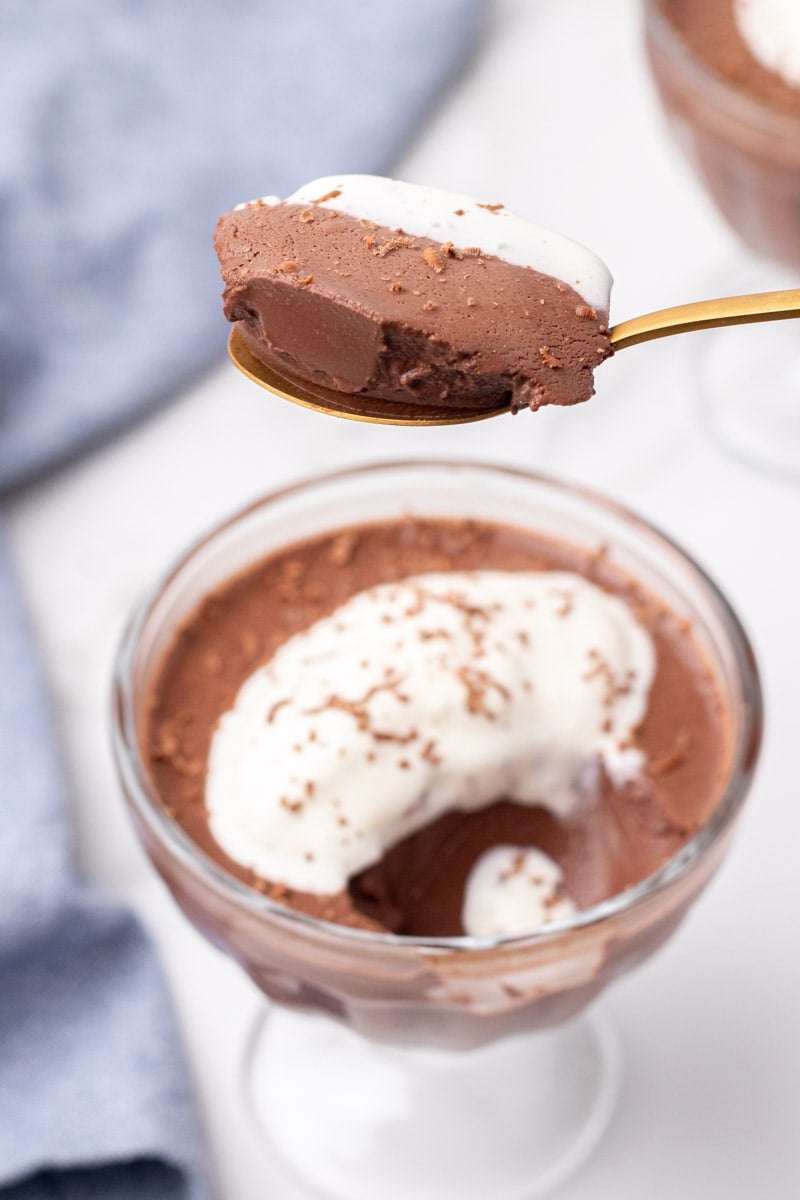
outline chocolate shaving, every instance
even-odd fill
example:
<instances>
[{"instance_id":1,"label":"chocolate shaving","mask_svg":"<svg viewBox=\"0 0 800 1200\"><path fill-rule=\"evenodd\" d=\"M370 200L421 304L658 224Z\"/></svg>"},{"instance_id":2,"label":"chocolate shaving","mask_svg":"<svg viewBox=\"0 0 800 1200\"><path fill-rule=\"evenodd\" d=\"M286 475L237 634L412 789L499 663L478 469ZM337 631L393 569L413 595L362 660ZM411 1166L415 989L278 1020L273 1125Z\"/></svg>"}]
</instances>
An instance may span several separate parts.
<instances>
[{"instance_id":1,"label":"chocolate shaving","mask_svg":"<svg viewBox=\"0 0 800 1200\"><path fill-rule=\"evenodd\" d=\"M259 639L256 633L251 630L243 630L240 635L240 643L242 650L246 656L253 657L257 652L259 648Z\"/></svg>"},{"instance_id":2,"label":"chocolate shaving","mask_svg":"<svg viewBox=\"0 0 800 1200\"><path fill-rule=\"evenodd\" d=\"M180 742L178 736L173 732L163 727L159 731L153 747L151 751L154 759L158 761L173 761L180 752Z\"/></svg>"},{"instance_id":3,"label":"chocolate shaving","mask_svg":"<svg viewBox=\"0 0 800 1200\"><path fill-rule=\"evenodd\" d=\"M444 270L445 264L440 254L432 247L426 247L422 252L422 257L431 268L438 274Z\"/></svg>"},{"instance_id":4,"label":"chocolate shaving","mask_svg":"<svg viewBox=\"0 0 800 1200\"><path fill-rule=\"evenodd\" d=\"M442 758L434 752L436 744L435 740L428 741L420 752L420 758L434 766L441 764Z\"/></svg>"},{"instance_id":5,"label":"chocolate shaving","mask_svg":"<svg viewBox=\"0 0 800 1200\"><path fill-rule=\"evenodd\" d=\"M425 630L419 630L419 639L422 643L438 638L442 638L446 640L451 640L451 635L446 629L440 628L439 629Z\"/></svg>"},{"instance_id":6,"label":"chocolate shaving","mask_svg":"<svg viewBox=\"0 0 800 1200\"><path fill-rule=\"evenodd\" d=\"M333 189L317 199L311 201L311 203L320 204L336 198L342 194L340 189Z\"/></svg>"},{"instance_id":7,"label":"chocolate shaving","mask_svg":"<svg viewBox=\"0 0 800 1200\"><path fill-rule=\"evenodd\" d=\"M556 615L562 619L570 615L574 609L575 599L574 594L566 589L552 588L550 593L560 599L560 605L555 611Z\"/></svg>"},{"instance_id":8,"label":"chocolate shaving","mask_svg":"<svg viewBox=\"0 0 800 1200\"><path fill-rule=\"evenodd\" d=\"M466 705L469 712L476 715L481 715L492 721L496 720L496 716L487 705L487 697L489 692L495 690L504 700L509 701L511 697L507 688L492 677L486 672L469 666L463 666L456 673L457 677L465 686L467 693Z\"/></svg>"},{"instance_id":9,"label":"chocolate shaving","mask_svg":"<svg viewBox=\"0 0 800 1200\"><path fill-rule=\"evenodd\" d=\"M330 544L327 555L328 560L333 566L342 567L351 564L358 542L358 535L353 532L344 532L336 536Z\"/></svg>"},{"instance_id":10,"label":"chocolate shaving","mask_svg":"<svg viewBox=\"0 0 800 1200\"><path fill-rule=\"evenodd\" d=\"M302 801L294 800L289 800L286 796L281 796L279 800L280 806L290 813L297 814L303 809L303 805Z\"/></svg>"},{"instance_id":11,"label":"chocolate shaving","mask_svg":"<svg viewBox=\"0 0 800 1200\"><path fill-rule=\"evenodd\" d=\"M563 364L557 357L553 355L548 346L541 346L539 349L539 353L546 366L553 369L560 368Z\"/></svg>"},{"instance_id":12,"label":"chocolate shaving","mask_svg":"<svg viewBox=\"0 0 800 1200\"><path fill-rule=\"evenodd\" d=\"M677 734L673 748L660 757L649 761L645 767L645 772L651 779L668 773L682 764L691 745L692 739L688 731L682 730Z\"/></svg>"},{"instance_id":13,"label":"chocolate shaving","mask_svg":"<svg viewBox=\"0 0 800 1200\"><path fill-rule=\"evenodd\" d=\"M275 702L270 709L266 721L267 724L273 724L276 717L281 708L289 704L290 702L289 698L285 698Z\"/></svg>"},{"instance_id":14,"label":"chocolate shaving","mask_svg":"<svg viewBox=\"0 0 800 1200\"><path fill-rule=\"evenodd\" d=\"M327 697L323 705L306 711L306 715L313 715L328 710L337 710L348 714L355 720L358 730L368 734L377 742L394 742L398 744L407 744L419 738L418 732L413 729L403 733L373 729L371 715L368 710L369 701L376 695L382 692L392 692L400 702L407 702L408 698L398 691L402 678L393 674L390 668L386 670L384 681L369 688L361 698L352 700L334 693Z\"/></svg>"},{"instance_id":15,"label":"chocolate shaving","mask_svg":"<svg viewBox=\"0 0 800 1200\"><path fill-rule=\"evenodd\" d=\"M401 235L395 235L381 244L376 251L372 251L379 257L384 257L396 250L408 248L414 248L415 244L412 238Z\"/></svg>"},{"instance_id":16,"label":"chocolate shaving","mask_svg":"<svg viewBox=\"0 0 800 1200\"><path fill-rule=\"evenodd\" d=\"M602 700L603 705L607 708L611 708L615 700L629 694L631 690L636 677L636 672L629 669L621 680L616 677L612 668L605 658L595 649L589 649L588 656L591 665L588 671L583 674L582 679L587 682L599 678L605 685Z\"/></svg>"},{"instance_id":17,"label":"chocolate shaving","mask_svg":"<svg viewBox=\"0 0 800 1200\"><path fill-rule=\"evenodd\" d=\"M516 876L522 873L525 863L525 853L519 850L514 856L509 866L499 874L499 882L505 883Z\"/></svg>"}]
</instances>

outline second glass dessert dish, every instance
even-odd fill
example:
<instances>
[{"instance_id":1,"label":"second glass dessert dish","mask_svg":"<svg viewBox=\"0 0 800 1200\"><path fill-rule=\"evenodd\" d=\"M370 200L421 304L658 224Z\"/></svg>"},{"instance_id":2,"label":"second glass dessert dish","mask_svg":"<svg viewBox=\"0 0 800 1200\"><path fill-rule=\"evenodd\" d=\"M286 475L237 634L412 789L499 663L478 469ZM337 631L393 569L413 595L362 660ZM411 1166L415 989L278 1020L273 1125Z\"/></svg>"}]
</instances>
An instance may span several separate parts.
<instances>
[{"instance_id":1,"label":"second glass dessert dish","mask_svg":"<svg viewBox=\"0 0 800 1200\"><path fill-rule=\"evenodd\" d=\"M797 287L800 282L800 74L795 73L800 50L789 35L790 24L782 43L777 11L732 0L643 0L646 48L658 95L675 138L723 218L742 243L742 252L719 277L704 284L707 294L756 293ZM730 452L762 466L796 475L800 469L800 361L795 330L792 326L772 325L744 331L726 328L693 342L693 378L700 383L700 416L711 432ZM794 63L795 75L785 73Z\"/></svg>"},{"instance_id":2,"label":"second glass dessert dish","mask_svg":"<svg viewBox=\"0 0 800 1200\"><path fill-rule=\"evenodd\" d=\"M474 463L386 464L319 478L267 497L228 521L190 549L135 614L118 656L114 698L114 754L136 829L155 867L192 923L243 966L272 1003L251 1042L246 1066L249 1097L271 1145L317 1195L350 1199L521 1200L550 1190L590 1152L611 1113L618 1067L614 1037L585 1010L610 980L644 959L669 937L724 856L755 767L761 731L760 689L747 640L724 598L692 560L650 526L600 497L530 474ZM428 581L402 617L413 622L428 604L456 607L480 666L457 668L467 705L452 721L474 722L475 780L494 737L505 737L509 686L488 673L503 603L471 607L433 581L447 571L487 584L526 569L551 572L556 618L567 629L582 629L582 604L600 597L616 622L625 603L657 648L648 711L625 739L592 755L569 781L581 803L562 813L523 796L517 777L476 807L398 826L381 860L357 871L343 891L288 881L230 860L208 831L220 828L204 809L226 751L216 740L208 766L204 723L223 731L266 660L278 672L277 655L332 615L346 641L345 601L360 588L414 576ZM498 934L465 903L461 917L450 891L476 888L488 853L514 851L495 879L503 920L524 868L535 885L536 929ZM616 677L595 645L593 624L583 678L590 689L601 678L607 735L636 692L635 669ZM442 761L447 720L433 740L416 731L389 738L399 779ZM312 742L352 729L352 742L336 749L343 762L368 723L365 700L335 695L333 719ZM369 693L406 687L397 711L417 704L399 639L389 679ZM286 695L249 728L242 746L256 746L266 723L278 730L297 697ZM311 879L326 851L325 837L302 855ZM280 808L303 829L302 804L287 792ZM520 658L535 638L535 601L529 601L532 636L518 629ZM360 626L367 671L374 638L367 620ZM348 765L339 777L354 793L361 777ZM443 630L427 623L419 641L436 644ZM384 777L374 791L377 804L396 784ZM373 758L379 763L388 735L381 724Z\"/></svg>"}]
</instances>

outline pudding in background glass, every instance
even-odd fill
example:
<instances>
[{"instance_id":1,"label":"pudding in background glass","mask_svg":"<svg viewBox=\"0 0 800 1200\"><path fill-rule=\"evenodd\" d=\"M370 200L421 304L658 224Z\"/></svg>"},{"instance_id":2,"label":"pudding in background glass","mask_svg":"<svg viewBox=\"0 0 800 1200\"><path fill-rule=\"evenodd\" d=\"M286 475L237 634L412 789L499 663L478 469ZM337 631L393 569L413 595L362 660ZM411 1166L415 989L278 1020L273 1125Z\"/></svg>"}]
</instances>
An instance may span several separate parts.
<instances>
[{"instance_id":1,"label":"pudding in background glass","mask_svg":"<svg viewBox=\"0 0 800 1200\"><path fill-rule=\"evenodd\" d=\"M647 54L658 94L673 133L722 216L749 252L704 285L708 295L753 293L800 286L800 11L794 0L643 0ZM795 327L789 322L719 330L691 339L691 374L698 391L698 414L713 436L734 454L760 466L796 474L800 469L800 358Z\"/></svg>"},{"instance_id":2,"label":"pudding in background glass","mask_svg":"<svg viewBox=\"0 0 800 1200\"><path fill-rule=\"evenodd\" d=\"M275 1002L254 1041L249 1068L250 1092L273 1146L325 1195L344 1197L517 1198L556 1184L586 1156L609 1116L616 1076L613 1043L596 1021L575 1018L613 977L647 956L668 937L720 861L753 770L760 730L758 681L741 627L716 589L679 550L634 517L592 496L530 475L468 464L397 464L330 476L269 497L225 524L189 551L138 614L120 652L115 701L116 757L137 830L157 868L191 921L242 964ZM428 846L424 826L322 906L229 860L211 838L201 802L209 734L259 661L359 588L411 574L455 569L570 570L623 598L655 640L658 664L638 738L652 795L625 781L589 797L583 810L562 822L542 805L488 805L475 814L449 813ZM464 937L451 895L491 845L543 846L576 902L531 932L515 936ZM402 891L411 864L420 884L416 896ZM219 686L192 687L192 674L218 680Z\"/></svg>"},{"instance_id":3,"label":"pudding in background glass","mask_svg":"<svg viewBox=\"0 0 800 1200\"><path fill-rule=\"evenodd\" d=\"M647 49L654 77L667 116L679 140L718 207L735 232L753 250L800 274L800 43L788 64L798 73L785 76L765 63L772 42L767 33L751 45L746 35L758 31L760 22L769 23L775 3L743 3L737 0L645 0ZM775 54L780 62L781 29L774 28ZM757 58L754 47L761 49L762 59Z\"/></svg>"}]
</instances>

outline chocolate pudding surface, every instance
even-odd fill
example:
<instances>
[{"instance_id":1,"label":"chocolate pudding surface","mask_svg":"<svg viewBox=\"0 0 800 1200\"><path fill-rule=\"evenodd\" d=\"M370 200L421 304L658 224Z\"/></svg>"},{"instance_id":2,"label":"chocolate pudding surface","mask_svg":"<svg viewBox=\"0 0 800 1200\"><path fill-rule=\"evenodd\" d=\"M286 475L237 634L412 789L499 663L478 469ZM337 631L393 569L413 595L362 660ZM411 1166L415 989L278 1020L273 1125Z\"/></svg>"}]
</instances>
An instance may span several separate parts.
<instances>
[{"instance_id":1,"label":"chocolate pudding surface","mask_svg":"<svg viewBox=\"0 0 800 1200\"><path fill-rule=\"evenodd\" d=\"M409 518L347 528L286 546L218 587L199 604L177 633L152 681L142 736L142 753L164 808L206 855L243 883L305 914L352 927L416 936L452 936L462 934L461 912L465 880L482 853L496 845L535 846L561 866L567 892L582 909L627 889L655 871L707 821L721 797L729 774L732 744L731 723L717 679L690 626L653 593L615 567L604 553L589 552L512 525L470 520ZM381 860L350 880L347 890L330 896L302 892L260 877L227 857L209 830L204 794L209 745L220 716L232 706L240 686L282 643L366 588L429 572L479 569L572 571L624 599L653 640L657 663L647 713L634 739L647 758L642 776L616 787L602 774L596 795L567 820L541 807L514 803L502 798L476 812L452 811L392 847Z\"/></svg>"},{"instance_id":2,"label":"chocolate pudding surface","mask_svg":"<svg viewBox=\"0 0 800 1200\"><path fill-rule=\"evenodd\" d=\"M800 118L800 88L792 86L781 75L765 66L756 58L739 29L734 12L734 0L659 0L659 6L694 56L725 82L758 102L785 114Z\"/></svg>"}]
</instances>

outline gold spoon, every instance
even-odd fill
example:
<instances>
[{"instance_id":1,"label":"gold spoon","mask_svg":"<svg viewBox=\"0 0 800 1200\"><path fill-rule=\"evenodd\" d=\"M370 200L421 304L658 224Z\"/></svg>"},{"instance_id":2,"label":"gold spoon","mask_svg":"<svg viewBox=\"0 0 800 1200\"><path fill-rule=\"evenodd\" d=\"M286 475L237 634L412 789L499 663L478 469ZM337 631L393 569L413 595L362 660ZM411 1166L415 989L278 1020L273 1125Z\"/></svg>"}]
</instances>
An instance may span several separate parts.
<instances>
[{"instance_id":1,"label":"gold spoon","mask_svg":"<svg viewBox=\"0 0 800 1200\"><path fill-rule=\"evenodd\" d=\"M336 391L293 381L274 372L251 354L238 330L235 326L229 337L228 352L235 366L253 382L279 396L307 408L348 419L382 424L430 426L449 425L483 420L509 411L507 406L484 412L475 410L405 405L402 414L398 414L396 403L359 397L359 411L347 408ZM609 336L615 350L675 334L710 328L800 317L800 288L696 302L664 309L623 322L611 328Z\"/></svg>"}]
</instances>

